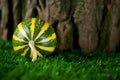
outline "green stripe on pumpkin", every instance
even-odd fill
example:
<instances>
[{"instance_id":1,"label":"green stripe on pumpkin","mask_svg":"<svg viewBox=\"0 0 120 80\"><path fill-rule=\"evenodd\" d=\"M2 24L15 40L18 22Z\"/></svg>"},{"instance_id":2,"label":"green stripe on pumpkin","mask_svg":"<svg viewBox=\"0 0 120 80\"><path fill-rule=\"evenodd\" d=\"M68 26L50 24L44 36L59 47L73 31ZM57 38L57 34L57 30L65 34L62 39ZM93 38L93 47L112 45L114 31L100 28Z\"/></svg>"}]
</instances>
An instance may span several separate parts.
<instances>
[{"instance_id":1,"label":"green stripe on pumpkin","mask_svg":"<svg viewBox=\"0 0 120 80\"><path fill-rule=\"evenodd\" d=\"M36 48L43 56L44 57L51 54L51 52L44 50L41 49L37 47Z\"/></svg>"},{"instance_id":2,"label":"green stripe on pumpkin","mask_svg":"<svg viewBox=\"0 0 120 80\"><path fill-rule=\"evenodd\" d=\"M31 36L30 32L31 34L30 26L32 25L31 20L27 20L23 22L22 21L22 26L24 30L26 33L26 34L29 39L28 41L31 40Z\"/></svg>"},{"instance_id":3,"label":"green stripe on pumpkin","mask_svg":"<svg viewBox=\"0 0 120 80\"><path fill-rule=\"evenodd\" d=\"M28 48L24 50L24 51L21 55L21 56L25 56L27 53L29 49L29 46Z\"/></svg>"},{"instance_id":4,"label":"green stripe on pumpkin","mask_svg":"<svg viewBox=\"0 0 120 80\"><path fill-rule=\"evenodd\" d=\"M26 47L20 48L20 49L16 50L16 53L18 53L18 54L23 54L25 50L28 48L31 49L28 46L25 46ZM26 54L27 54L27 51ZM14 47L13 47L14 48ZM15 49L14 49L15 50Z\"/></svg>"},{"instance_id":5,"label":"green stripe on pumpkin","mask_svg":"<svg viewBox=\"0 0 120 80\"><path fill-rule=\"evenodd\" d=\"M49 42L36 43L34 44L37 45L41 45L47 47L54 47L58 44L57 43L56 39L52 40L47 41Z\"/></svg>"},{"instance_id":6,"label":"green stripe on pumpkin","mask_svg":"<svg viewBox=\"0 0 120 80\"><path fill-rule=\"evenodd\" d=\"M24 36L19 30L18 28L17 28L14 33L14 35L16 35L19 39L23 39L25 42L29 42L28 41Z\"/></svg>"},{"instance_id":7,"label":"green stripe on pumpkin","mask_svg":"<svg viewBox=\"0 0 120 80\"><path fill-rule=\"evenodd\" d=\"M24 36L27 40L31 40L30 39L27 35L25 31L27 29L27 27L25 27L26 29L23 29L23 26L21 22L19 25L18 23L18 27L19 31L23 34L21 35L25 35Z\"/></svg>"},{"instance_id":8,"label":"green stripe on pumpkin","mask_svg":"<svg viewBox=\"0 0 120 80\"><path fill-rule=\"evenodd\" d=\"M35 46L41 49L49 52L53 52L55 48L56 47L47 47L39 45L37 45Z\"/></svg>"},{"instance_id":9,"label":"green stripe on pumpkin","mask_svg":"<svg viewBox=\"0 0 120 80\"><path fill-rule=\"evenodd\" d=\"M35 27L36 18L32 18L31 20L31 24L32 23L30 27L31 33L31 40L33 40L34 33Z\"/></svg>"},{"instance_id":10,"label":"green stripe on pumpkin","mask_svg":"<svg viewBox=\"0 0 120 80\"><path fill-rule=\"evenodd\" d=\"M14 50L16 51L24 48L29 45L23 45L21 46L14 46Z\"/></svg>"},{"instance_id":11,"label":"green stripe on pumpkin","mask_svg":"<svg viewBox=\"0 0 120 80\"><path fill-rule=\"evenodd\" d=\"M13 39L14 41L13 40L13 45L16 46L28 45L28 42L21 42Z\"/></svg>"},{"instance_id":12,"label":"green stripe on pumpkin","mask_svg":"<svg viewBox=\"0 0 120 80\"><path fill-rule=\"evenodd\" d=\"M45 22L46 23L42 26L41 30L35 39L35 41L46 31L49 27L49 23Z\"/></svg>"},{"instance_id":13,"label":"green stripe on pumpkin","mask_svg":"<svg viewBox=\"0 0 120 80\"><path fill-rule=\"evenodd\" d=\"M37 49L37 55L42 58L43 58L43 56Z\"/></svg>"},{"instance_id":14,"label":"green stripe on pumpkin","mask_svg":"<svg viewBox=\"0 0 120 80\"><path fill-rule=\"evenodd\" d=\"M48 42L48 41L56 39L56 34L54 32L51 36L44 39L37 42L35 43L39 43Z\"/></svg>"},{"instance_id":15,"label":"green stripe on pumpkin","mask_svg":"<svg viewBox=\"0 0 120 80\"><path fill-rule=\"evenodd\" d=\"M21 39L15 35L13 35L13 39L20 42L25 42L23 43L28 42L26 41L22 39Z\"/></svg>"},{"instance_id":16,"label":"green stripe on pumpkin","mask_svg":"<svg viewBox=\"0 0 120 80\"><path fill-rule=\"evenodd\" d=\"M38 42L42 40L51 36L52 36L53 32L54 34L54 30L50 25L49 28L37 39L36 42Z\"/></svg>"},{"instance_id":17,"label":"green stripe on pumpkin","mask_svg":"<svg viewBox=\"0 0 120 80\"><path fill-rule=\"evenodd\" d=\"M37 19L36 18L35 27L33 39L35 39L41 30L41 27L44 25L45 21Z\"/></svg>"}]
</instances>

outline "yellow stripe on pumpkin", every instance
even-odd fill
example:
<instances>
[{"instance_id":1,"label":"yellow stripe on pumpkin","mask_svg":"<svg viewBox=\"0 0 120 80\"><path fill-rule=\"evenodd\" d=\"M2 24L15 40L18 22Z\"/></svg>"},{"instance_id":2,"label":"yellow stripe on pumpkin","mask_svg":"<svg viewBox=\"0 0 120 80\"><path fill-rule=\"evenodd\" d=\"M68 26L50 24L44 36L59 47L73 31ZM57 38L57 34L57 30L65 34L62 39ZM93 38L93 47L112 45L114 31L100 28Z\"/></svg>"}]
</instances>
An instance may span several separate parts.
<instances>
[{"instance_id":1,"label":"yellow stripe on pumpkin","mask_svg":"<svg viewBox=\"0 0 120 80\"><path fill-rule=\"evenodd\" d=\"M43 58L43 56L40 52L36 50L38 56L42 58ZM30 57L33 58L33 54L31 50L30 55Z\"/></svg>"},{"instance_id":2,"label":"yellow stripe on pumpkin","mask_svg":"<svg viewBox=\"0 0 120 80\"><path fill-rule=\"evenodd\" d=\"M27 42L25 41L22 39L21 39L15 35L13 35L13 39L17 41L23 42Z\"/></svg>"},{"instance_id":3,"label":"yellow stripe on pumpkin","mask_svg":"<svg viewBox=\"0 0 120 80\"><path fill-rule=\"evenodd\" d=\"M28 48L24 50L24 51L21 55L21 56L25 56L26 55L28 50L29 50L29 46Z\"/></svg>"},{"instance_id":4,"label":"yellow stripe on pumpkin","mask_svg":"<svg viewBox=\"0 0 120 80\"><path fill-rule=\"evenodd\" d=\"M33 54L31 49L30 52L30 57L33 58Z\"/></svg>"},{"instance_id":5,"label":"yellow stripe on pumpkin","mask_svg":"<svg viewBox=\"0 0 120 80\"><path fill-rule=\"evenodd\" d=\"M31 31L31 39L33 39L34 32L35 28L35 24L36 18L32 18L32 22L31 20L32 23L30 27Z\"/></svg>"},{"instance_id":6,"label":"yellow stripe on pumpkin","mask_svg":"<svg viewBox=\"0 0 120 80\"><path fill-rule=\"evenodd\" d=\"M37 50L37 55L42 58L43 58L43 55L38 51Z\"/></svg>"},{"instance_id":7,"label":"yellow stripe on pumpkin","mask_svg":"<svg viewBox=\"0 0 120 80\"><path fill-rule=\"evenodd\" d=\"M40 43L49 41L53 39L53 41L56 37L56 34L54 33L53 32L52 36L49 37L42 40L38 42L35 43Z\"/></svg>"},{"instance_id":8,"label":"yellow stripe on pumpkin","mask_svg":"<svg viewBox=\"0 0 120 80\"><path fill-rule=\"evenodd\" d=\"M47 47L36 45L37 47L41 49L46 51L53 52L55 48L56 47Z\"/></svg>"},{"instance_id":9,"label":"yellow stripe on pumpkin","mask_svg":"<svg viewBox=\"0 0 120 80\"><path fill-rule=\"evenodd\" d=\"M26 47L27 46L29 45L23 45L21 46L17 46L13 47L15 51L19 50Z\"/></svg>"},{"instance_id":10,"label":"yellow stripe on pumpkin","mask_svg":"<svg viewBox=\"0 0 120 80\"><path fill-rule=\"evenodd\" d=\"M46 23L42 26L41 30L35 39L36 40L48 29L49 25L49 23L45 22Z\"/></svg>"},{"instance_id":11,"label":"yellow stripe on pumpkin","mask_svg":"<svg viewBox=\"0 0 120 80\"><path fill-rule=\"evenodd\" d=\"M25 35L25 37L28 41L29 39L26 33L22 27L22 23L20 23L19 25L18 23L18 28L20 32L21 32L24 37Z\"/></svg>"}]
</instances>

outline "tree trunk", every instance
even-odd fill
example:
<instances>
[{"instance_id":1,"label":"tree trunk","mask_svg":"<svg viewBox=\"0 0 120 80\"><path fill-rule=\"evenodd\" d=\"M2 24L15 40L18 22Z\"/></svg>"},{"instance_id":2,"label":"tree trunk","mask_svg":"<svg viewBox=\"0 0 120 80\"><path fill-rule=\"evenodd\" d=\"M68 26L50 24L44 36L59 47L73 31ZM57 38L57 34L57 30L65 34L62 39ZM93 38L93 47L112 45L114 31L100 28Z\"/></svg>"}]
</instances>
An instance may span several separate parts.
<instances>
[{"instance_id":1,"label":"tree trunk","mask_svg":"<svg viewBox=\"0 0 120 80\"><path fill-rule=\"evenodd\" d=\"M7 30L8 17L8 11L9 13L8 5L8 1L6 0L0 0L1 10L1 18L0 22L1 20L0 25L0 38L4 39L5 41L7 37L8 28Z\"/></svg>"},{"instance_id":2,"label":"tree trunk","mask_svg":"<svg viewBox=\"0 0 120 80\"><path fill-rule=\"evenodd\" d=\"M109 44L109 51L116 51L116 50L120 45L120 1L118 0L113 0L115 1L111 1L107 6L111 15L111 20L110 27L110 31Z\"/></svg>"},{"instance_id":3,"label":"tree trunk","mask_svg":"<svg viewBox=\"0 0 120 80\"><path fill-rule=\"evenodd\" d=\"M78 0L75 6L76 6L74 15L73 16L75 19L75 24L76 24L79 31L79 44L80 48L84 51L93 51L97 50L108 51L116 51L117 47L118 49L120 45L120 37L119 39L120 31L120 22L119 24L120 18L120 1L118 0L105 0L107 1L101 0L83 0L80 1Z\"/></svg>"},{"instance_id":4,"label":"tree trunk","mask_svg":"<svg viewBox=\"0 0 120 80\"><path fill-rule=\"evenodd\" d=\"M73 47L73 24L68 20L69 21L64 21L63 23L63 21L58 23L57 30L58 40L59 44L58 42L58 48L62 50L66 50L74 48Z\"/></svg>"},{"instance_id":5,"label":"tree trunk","mask_svg":"<svg viewBox=\"0 0 120 80\"><path fill-rule=\"evenodd\" d=\"M80 48L84 51L92 51L96 50L98 42L98 38L97 29L96 22L95 18L96 20L95 6L96 8L95 4L95 0L77 0L75 4L76 8L75 9L75 13L73 15L74 19L75 17L74 21L77 26L79 33L78 31L79 37L79 44Z\"/></svg>"},{"instance_id":6,"label":"tree trunk","mask_svg":"<svg viewBox=\"0 0 120 80\"><path fill-rule=\"evenodd\" d=\"M18 23L22 20L22 10L19 8L22 8L22 3L21 2L23 1L19 0L12 0L13 2L13 12L14 16L13 14L14 26L16 27Z\"/></svg>"}]
</instances>

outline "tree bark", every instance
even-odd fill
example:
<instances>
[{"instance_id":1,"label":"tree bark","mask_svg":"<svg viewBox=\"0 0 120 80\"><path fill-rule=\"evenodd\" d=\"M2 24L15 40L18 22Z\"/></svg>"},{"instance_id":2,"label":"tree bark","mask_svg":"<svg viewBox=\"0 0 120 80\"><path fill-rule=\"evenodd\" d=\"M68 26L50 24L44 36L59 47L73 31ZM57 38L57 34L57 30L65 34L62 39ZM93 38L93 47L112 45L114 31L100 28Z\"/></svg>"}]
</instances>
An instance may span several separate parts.
<instances>
[{"instance_id":1,"label":"tree bark","mask_svg":"<svg viewBox=\"0 0 120 80\"><path fill-rule=\"evenodd\" d=\"M109 45L109 51L116 51L116 50L120 45L120 1L118 0L111 0L111 4L110 2L107 6L111 14L111 19L110 28L110 32Z\"/></svg>"},{"instance_id":2,"label":"tree bark","mask_svg":"<svg viewBox=\"0 0 120 80\"><path fill-rule=\"evenodd\" d=\"M26 3L26 10L25 19L27 19L31 17L32 17L33 11L36 7L37 3L37 0L27 0Z\"/></svg>"},{"instance_id":3,"label":"tree bark","mask_svg":"<svg viewBox=\"0 0 120 80\"><path fill-rule=\"evenodd\" d=\"M108 51L116 51L117 47L118 49L120 45L120 37L119 39L120 31L120 23L119 25L120 17L119 15L120 11L120 5L119 7L120 1L118 0L106 0L108 1L100 0L82 0L80 1L78 0L75 6L76 6L74 15L73 16L75 19L75 24L76 24L79 31L79 44L80 48L84 51L93 51L97 50Z\"/></svg>"},{"instance_id":4,"label":"tree bark","mask_svg":"<svg viewBox=\"0 0 120 80\"><path fill-rule=\"evenodd\" d=\"M77 0L76 3L76 7L75 12L73 16L75 18L74 21L77 26L79 33L78 31L79 37L79 44L80 48L84 51L92 51L96 50L98 42L97 27L95 23L95 18L96 20L95 14L96 16L95 11L95 7L96 7L95 5L95 1L93 0Z\"/></svg>"},{"instance_id":5,"label":"tree bark","mask_svg":"<svg viewBox=\"0 0 120 80\"><path fill-rule=\"evenodd\" d=\"M6 0L2 0L0 1L1 9L1 18L0 22L1 20L0 29L0 38L1 38L5 40L7 39L7 35L8 29L7 30L8 17L8 11L9 13L8 5L8 1Z\"/></svg>"},{"instance_id":6,"label":"tree bark","mask_svg":"<svg viewBox=\"0 0 120 80\"><path fill-rule=\"evenodd\" d=\"M68 50L73 48L73 24L68 20L69 21L64 21L63 23L63 21L58 23L57 30L58 40L59 44L58 42L58 48L62 50Z\"/></svg>"},{"instance_id":7,"label":"tree bark","mask_svg":"<svg viewBox=\"0 0 120 80\"><path fill-rule=\"evenodd\" d=\"M14 24L15 28L16 27L18 23L22 20L22 12L21 7L22 9L22 3L21 2L23 1L19 0L13 0L13 10L14 16L13 14Z\"/></svg>"}]
</instances>

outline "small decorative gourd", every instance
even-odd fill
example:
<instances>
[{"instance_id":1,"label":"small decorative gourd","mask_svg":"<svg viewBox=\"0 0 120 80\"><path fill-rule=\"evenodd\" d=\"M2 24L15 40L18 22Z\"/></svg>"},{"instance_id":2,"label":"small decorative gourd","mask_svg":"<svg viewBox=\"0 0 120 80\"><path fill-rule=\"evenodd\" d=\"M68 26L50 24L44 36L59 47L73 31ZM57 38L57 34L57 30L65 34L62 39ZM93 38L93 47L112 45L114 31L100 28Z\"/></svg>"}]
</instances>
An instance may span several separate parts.
<instances>
[{"instance_id":1,"label":"small decorative gourd","mask_svg":"<svg viewBox=\"0 0 120 80\"><path fill-rule=\"evenodd\" d=\"M49 55L55 50L57 42L56 35L55 31L54 33L54 28L47 22L43 20L36 18L29 18L31 19L24 20L20 23L18 25L13 35L13 39L12 39L14 51L17 53L22 55L23 56L29 57L33 59L32 60L33 62L37 60L37 56L38 56L42 58L48 55Z\"/></svg>"}]
</instances>

